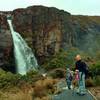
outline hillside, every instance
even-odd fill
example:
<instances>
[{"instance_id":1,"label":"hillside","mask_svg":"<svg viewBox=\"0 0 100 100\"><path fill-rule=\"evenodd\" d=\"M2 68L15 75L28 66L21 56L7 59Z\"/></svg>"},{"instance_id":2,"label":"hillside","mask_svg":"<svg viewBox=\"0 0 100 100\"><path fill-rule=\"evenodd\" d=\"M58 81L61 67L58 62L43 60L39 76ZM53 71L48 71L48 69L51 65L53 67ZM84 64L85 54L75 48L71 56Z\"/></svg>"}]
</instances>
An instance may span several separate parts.
<instances>
[{"instance_id":1,"label":"hillside","mask_svg":"<svg viewBox=\"0 0 100 100\"><path fill-rule=\"evenodd\" d=\"M39 64L43 64L44 63L46 58L50 57L50 56L55 54L61 50L61 49L68 50L68 49L73 47L78 48L78 49L93 55L95 55L95 51L96 52L100 51L100 17L98 16L92 16L72 15L69 13L65 11L57 9L52 7L50 8L42 6L33 6L23 9L24 8L19 9L16 9L12 12L8 12L12 14L12 20L15 31L19 32L24 39L25 39L28 44L33 50L38 60ZM13 48L13 44L11 36L9 27L7 22L6 15L9 13L5 12L1 12L0 15L0 66L4 66L6 67L15 65L14 64L14 61L12 52Z\"/></svg>"}]
</instances>

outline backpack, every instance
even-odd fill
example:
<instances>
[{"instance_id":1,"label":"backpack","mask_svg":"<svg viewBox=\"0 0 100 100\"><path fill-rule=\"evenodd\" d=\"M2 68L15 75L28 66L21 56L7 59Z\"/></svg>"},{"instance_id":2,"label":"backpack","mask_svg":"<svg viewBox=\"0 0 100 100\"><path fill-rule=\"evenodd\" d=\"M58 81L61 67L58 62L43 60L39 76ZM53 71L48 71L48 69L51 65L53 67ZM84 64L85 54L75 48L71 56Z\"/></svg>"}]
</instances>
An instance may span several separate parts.
<instances>
[{"instance_id":1,"label":"backpack","mask_svg":"<svg viewBox=\"0 0 100 100\"><path fill-rule=\"evenodd\" d=\"M70 75L69 80L72 81L73 79L72 74L71 76L71 72Z\"/></svg>"},{"instance_id":2,"label":"backpack","mask_svg":"<svg viewBox=\"0 0 100 100\"><path fill-rule=\"evenodd\" d=\"M86 78L88 78L89 70L89 68L86 63L83 62L84 69L85 77Z\"/></svg>"}]
</instances>

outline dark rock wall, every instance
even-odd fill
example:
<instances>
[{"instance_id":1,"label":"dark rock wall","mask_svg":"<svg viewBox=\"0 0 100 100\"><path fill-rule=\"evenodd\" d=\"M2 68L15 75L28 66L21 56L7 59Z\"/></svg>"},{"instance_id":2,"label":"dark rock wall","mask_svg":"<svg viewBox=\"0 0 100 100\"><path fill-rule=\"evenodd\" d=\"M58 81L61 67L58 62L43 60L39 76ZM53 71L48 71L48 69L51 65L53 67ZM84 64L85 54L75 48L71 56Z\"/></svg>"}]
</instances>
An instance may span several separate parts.
<instances>
[{"instance_id":1,"label":"dark rock wall","mask_svg":"<svg viewBox=\"0 0 100 100\"><path fill-rule=\"evenodd\" d=\"M100 42L100 17L98 16L72 16L72 22L74 30L76 34L76 38L75 43L76 43L76 47L82 50L91 54L96 54L96 52L100 51L100 44L99 46Z\"/></svg>"},{"instance_id":2,"label":"dark rock wall","mask_svg":"<svg viewBox=\"0 0 100 100\"><path fill-rule=\"evenodd\" d=\"M5 15L1 14L0 17L0 68L4 68L2 69L9 71L7 70L11 70L13 73L15 70L15 69L13 65L14 65L14 60L12 59L14 59L13 55L12 51L13 53L13 44L11 35L10 30L8 25L7 20Z\"/></svg>"},{"instance_id":3,"label":"dark rock wall","mask_svg":"<svg viewBox=\"0 0 100 100\"><path fill-rule=\"evenodd\" d=\"M62 48L67 50L68 48L75 47L86 52L93 53L95 54L98 51L100 51L100 17L94 16L74 16L69 13L62 10L59 10L56 8L51 7L51 8L40 6L32 6L34 7L29 7L25 9L17 9L9 13L12 13L12 18L14 30L20 33L23 38L25 39L28 44L32 49L35 54L36 58L37 57L39 64L43 64L44 63L46 58L50 57L52 55L57 53ZM5 16L1 15L3 16L0 15L0 59L1 59L5 62L1 63L2 67L5 63L7 63L11 61L7 60L12 53L13 45L11 36L10 32ZM7 53L8 51L8 54L4 54Z\"/></svg>"},{"instance_id":4,"label":"dark rock wall","mask_svg":"<svg viewBox=\"0 0 100 100\"><path fill-rule=\"evenodd\" d=\"M40 63L43 63L45 59L45 58L58 52L61 48L65 48L72 47L73 45L74 38L74 34L71 33L74 32L71 28L71 15L68 13L64 11L56 9L57 8L49 8L41 6L35 6L33 7L29 7L26 9L17 9L12 13L13 15L13 22L15 30L21 34L23 36L30 46L30 47L34 49L36 51L34 51Z\"/></svg>"}]
</instances>

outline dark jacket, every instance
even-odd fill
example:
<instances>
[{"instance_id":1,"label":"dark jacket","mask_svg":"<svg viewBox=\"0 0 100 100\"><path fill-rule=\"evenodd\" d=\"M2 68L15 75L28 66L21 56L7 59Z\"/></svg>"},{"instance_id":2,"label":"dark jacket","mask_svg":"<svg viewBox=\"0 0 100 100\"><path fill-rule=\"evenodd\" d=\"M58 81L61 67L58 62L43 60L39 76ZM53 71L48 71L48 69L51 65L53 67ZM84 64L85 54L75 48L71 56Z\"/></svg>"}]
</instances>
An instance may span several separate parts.
<instances>
[{"instance_id":1,"label":"dark jacket","mask_svg":"<svg viewBox=\"0 0 100 100\"><path fill-rule=\"evenodd\" d=\"M80 71L78 72L81 72L85 74L86 72L87 65L84 63L86 62L84 62L80 60L76 62L76 67L74 68Z\"/></svg>"}]
</instances>

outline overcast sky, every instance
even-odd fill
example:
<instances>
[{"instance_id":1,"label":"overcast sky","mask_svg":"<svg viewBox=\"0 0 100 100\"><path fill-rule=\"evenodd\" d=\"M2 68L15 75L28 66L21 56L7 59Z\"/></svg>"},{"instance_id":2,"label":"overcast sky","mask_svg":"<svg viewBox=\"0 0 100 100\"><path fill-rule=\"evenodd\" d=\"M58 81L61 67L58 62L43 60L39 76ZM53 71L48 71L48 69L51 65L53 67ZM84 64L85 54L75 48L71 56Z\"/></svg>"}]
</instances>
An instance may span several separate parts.
<instances>
[{"instance_id":1,"label":"overcast sky","mask_svg":"<svg viewBox=\"0 0 100 100\"><path fill-rule=\"evenodd\" d=\"M23 8L33 5L42 5L52 7L50 6L56 7L60 9L66 10L67 11L71 13L71 14L75 14L88 15L100 15L100 0L0 0L0 11L10 11L17 8Z\"/></svg>"}]
</instances>

